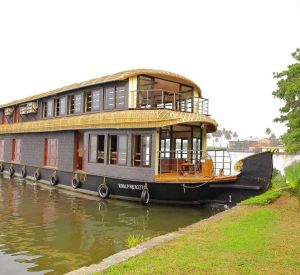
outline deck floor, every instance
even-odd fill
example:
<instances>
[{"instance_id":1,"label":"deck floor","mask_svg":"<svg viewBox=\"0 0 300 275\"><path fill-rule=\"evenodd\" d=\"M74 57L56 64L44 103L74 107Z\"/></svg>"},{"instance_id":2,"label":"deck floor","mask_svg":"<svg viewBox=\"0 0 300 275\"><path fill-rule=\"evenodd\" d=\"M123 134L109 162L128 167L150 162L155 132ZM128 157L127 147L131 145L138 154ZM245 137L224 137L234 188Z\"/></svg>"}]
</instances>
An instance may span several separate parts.
<instances>
[{"instance_id":1,"label":"deck floor","mask_svg":"<svg viewBox=\"0 0 300 275\"><path fill-rule=\"evenodd\" d=\"M233 175L215 176L210 177L206 177L199 175L187 174L189 175L177 175L177 173L165 173L155 176L155 181L158 182L195 182L195 183L211 181L209 182L221 182L232 181L236 180L237 176Z\"/></svg>"}]
</instances>

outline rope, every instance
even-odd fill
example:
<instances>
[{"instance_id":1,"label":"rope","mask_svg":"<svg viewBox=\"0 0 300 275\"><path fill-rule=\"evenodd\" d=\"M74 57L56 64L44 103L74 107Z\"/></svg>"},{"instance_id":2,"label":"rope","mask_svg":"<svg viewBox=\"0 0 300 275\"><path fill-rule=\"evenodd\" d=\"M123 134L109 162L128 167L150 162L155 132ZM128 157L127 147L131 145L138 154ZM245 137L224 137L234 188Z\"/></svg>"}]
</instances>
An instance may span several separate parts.
<instances>
[{"instance_id":1,"label":"rope","mask_svg":"<svg viewBox=\"0 0 300 275\"><path fill-rule=\"evenodd\" d=\"M214 177L211 178L207 181L199 185L195 186L186 186L186 184L184 184L182 185L185 193L185 189L194 189L199 188L205 185L210 182L214 179L216 178Z\"/></svg>"}]
</instances>

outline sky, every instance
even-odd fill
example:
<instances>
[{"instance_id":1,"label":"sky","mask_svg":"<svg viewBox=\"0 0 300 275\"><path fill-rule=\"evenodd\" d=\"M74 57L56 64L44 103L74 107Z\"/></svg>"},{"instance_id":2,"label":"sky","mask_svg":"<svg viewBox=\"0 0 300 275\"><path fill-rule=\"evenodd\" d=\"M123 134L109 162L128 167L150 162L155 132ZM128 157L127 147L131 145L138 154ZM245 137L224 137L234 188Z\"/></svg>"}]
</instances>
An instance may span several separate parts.
<instances>
[{"instance_id":1,"label":"sky","mask_svg":"<svg viewBox=\"0 0 300 275\"><path fill-rule=\"evenodd\" d=\"M204 97L210 99L210 113L220 126L237 132L240 138L264 136L265 128L270 127L277 136L285 131L284 125L272 122L279 114L279 109L283 103L271 95L276 88L276 82L272 73L281 71L294 62L290 54L300 47L300 0L213 0L209 1L195 0L176 1L115 0L105 1L49 0L0 1L0 104L74 83L129 69L144 68L160 69L182 74L197 83L201 88Z\"/></svg>"}]
</instances>

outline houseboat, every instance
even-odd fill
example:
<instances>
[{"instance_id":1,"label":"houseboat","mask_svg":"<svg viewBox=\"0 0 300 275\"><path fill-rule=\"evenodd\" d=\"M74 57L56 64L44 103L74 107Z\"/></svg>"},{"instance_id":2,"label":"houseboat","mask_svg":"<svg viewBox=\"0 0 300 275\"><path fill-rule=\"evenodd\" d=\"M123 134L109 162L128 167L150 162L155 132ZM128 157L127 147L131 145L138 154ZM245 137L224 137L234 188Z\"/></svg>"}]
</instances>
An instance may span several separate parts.
<instances>
[{"instance_id":1,"label":"houseboat","mask_svg":"<svg viewBox=\"0 0 300 275\"><path fill-rule=\"evenodd\" d=\"M209 113L208 99L205 99L199 86L187 78L171 72L148 69L140 69L121 72L64 87L0 105L0 172L15 176L32 179L63 187L69 186L79 191L89 190L97 192L102 199L111 198L139 201L145 204L149 203L200 204L208 202L236 203L246 198L261 193L269 187L272 172L272 153L268 152L251 156L238 162L236 166L239 170L238 174L233 175L230 155L227 151L215 150L207 150L206 141L207 134L216 131L218 125Z\"/></svg>"}]
</instances>

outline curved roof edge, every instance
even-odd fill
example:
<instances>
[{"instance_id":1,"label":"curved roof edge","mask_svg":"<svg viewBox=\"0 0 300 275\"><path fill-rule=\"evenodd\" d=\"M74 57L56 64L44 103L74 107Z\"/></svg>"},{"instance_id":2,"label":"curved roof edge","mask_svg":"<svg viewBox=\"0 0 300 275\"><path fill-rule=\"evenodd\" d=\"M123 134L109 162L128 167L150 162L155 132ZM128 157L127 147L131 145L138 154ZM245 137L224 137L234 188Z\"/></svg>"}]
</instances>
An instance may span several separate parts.
<instances>
[{"instance_id":1,"label":"curved roof edge","mask_svg":"<svg viewBox=\"0 0 300 275\"><path fill-rule=\"evenodd\" d=\"M36 100L50 96L56 95L64 92L71 91L76 89L83 88L99 84L102 84L115 81L120 81L125 80L131 77L143 74L145 74L156 77L161 77L167 80L179 82L183 84L190 85L194 87L199 91L199 95L201 96L201 90L199 86L195 83L189 79L185 77L178 74L166 71L161 70L147 69L135 69L133 70L129 70L116 73L89 80L82 82L69 85L56 89L31 96L20 99L7 103L0 105L0 108L8 107L11 106Z\"/></svg>"},{"instance_id":2,"label":"curved roof edge","mask_svg":"<svg viewBox=\"0 0 300 275\"><path fill-rule=\"evenodd\" d=\"M161 110L129 110L114 112L107 112L79 115L54 118L18 123L0 125L0 134L25 133L45 132L87 129L112 129L119 128L117 129L140 128L157 128L179 124L185 124L198 125L202 123L206 125L208 133L216 131L218 125L215 120L203 115L192 113L183 113L165 109Z\"/></svg>"}]
</instances>

